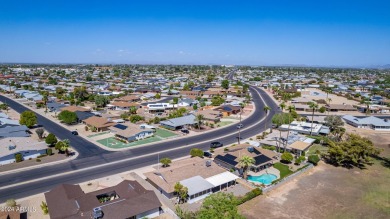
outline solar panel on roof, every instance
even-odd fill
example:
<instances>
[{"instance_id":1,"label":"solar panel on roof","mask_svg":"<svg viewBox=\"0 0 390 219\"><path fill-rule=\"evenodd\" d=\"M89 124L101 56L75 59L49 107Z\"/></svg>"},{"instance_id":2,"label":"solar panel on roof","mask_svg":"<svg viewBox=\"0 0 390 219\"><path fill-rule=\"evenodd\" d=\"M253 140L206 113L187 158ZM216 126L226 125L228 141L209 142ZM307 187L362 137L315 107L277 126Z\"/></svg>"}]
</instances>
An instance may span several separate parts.
<instances>
[{"instance_id":1,"label":"solar panel on roof","mask_svg":"<svg viewBox=\"0 0 390 219\"><path fill-rule=\"evenodd\" d=\"M231 160L235 160L237 157L234 156L229 154L225 154L227 155L224 155L224 157Z\"/></svg>"},{"instance_id":2,"label":"solar panel on roof","mask_svg":"<svg viewBox=\"0 0 390 219\"><path fill-rule=\"evenodd\" d=\"M118 124L114 125L114 127L119 129L124 130L128 128L127 126L121 124Z\"/></svg>"},{"instance_id":3,"label":"solar panel on roof","mask_svg":"<svg viewBox=\"0 0 390 219\"><path fill-rule=\"evenodd\" d=\"M223 162L231 165L234 166L238 164L239 163L231 159L226 158L225 156L217 155L214 160L219 160Z\"/></svg>"}]
</instances>

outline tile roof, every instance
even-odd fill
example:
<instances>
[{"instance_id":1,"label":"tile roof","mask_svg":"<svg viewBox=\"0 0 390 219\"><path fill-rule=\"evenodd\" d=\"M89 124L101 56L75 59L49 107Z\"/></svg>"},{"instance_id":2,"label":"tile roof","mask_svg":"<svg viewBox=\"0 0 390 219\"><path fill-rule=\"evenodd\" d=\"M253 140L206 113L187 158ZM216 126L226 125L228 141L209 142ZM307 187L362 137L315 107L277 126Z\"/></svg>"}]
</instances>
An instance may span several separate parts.
<instances>
[{"instance_id":1,"label":"tile roof","mask_svg":"<svg viewBox=\"0 0 390 219\"><path fill-rule=\"evenodd\" d=\"M112 126L116 124L116 123L110 121L106 118L94 116L92 116L82 121L84 122L88 125L95 126L93 127L99 128L103 128Z\"/></svg>"}]
</instances>

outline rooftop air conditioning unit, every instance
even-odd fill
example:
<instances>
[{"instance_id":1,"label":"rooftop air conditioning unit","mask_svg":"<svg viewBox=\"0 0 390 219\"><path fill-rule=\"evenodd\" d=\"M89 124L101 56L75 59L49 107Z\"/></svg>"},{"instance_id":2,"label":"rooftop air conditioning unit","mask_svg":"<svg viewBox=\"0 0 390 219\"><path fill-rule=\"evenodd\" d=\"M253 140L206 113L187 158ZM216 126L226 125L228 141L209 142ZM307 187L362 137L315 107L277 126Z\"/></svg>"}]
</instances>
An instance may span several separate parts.
<instances>
[{"instance_id":1,"label":"rooftop air conditioning unit","mask_svg":"<svg viewBox=\"0 0 390 219\"><path fill-rule=\"evenodd\" d=\"M93 218L96 219L101 219L103 217L103 213L101 208L99 207L97 207L93 209Z\"/></svg>"},{"instance_id":2,"label":"rooftop air conditioning unit","mask_svg":"<svg viewBox=\"0 0 390 219\"><path fill-rule=\"evenodd\" d=\"M211 160L207 160L206 163L206 167L210 167L212 163L212 161Z\"/></svg>"},{"instance_id":3,"label":"rooftop air conditioning unit","mask_svg":"<svg viewBox=\"0 0 390 219\"><path fill-rule=\"evenodd\" d=\"M253 147L249 147L247 148L248 152L253 153L254 152L254 148Z\"/></svg>"}]
</instances>

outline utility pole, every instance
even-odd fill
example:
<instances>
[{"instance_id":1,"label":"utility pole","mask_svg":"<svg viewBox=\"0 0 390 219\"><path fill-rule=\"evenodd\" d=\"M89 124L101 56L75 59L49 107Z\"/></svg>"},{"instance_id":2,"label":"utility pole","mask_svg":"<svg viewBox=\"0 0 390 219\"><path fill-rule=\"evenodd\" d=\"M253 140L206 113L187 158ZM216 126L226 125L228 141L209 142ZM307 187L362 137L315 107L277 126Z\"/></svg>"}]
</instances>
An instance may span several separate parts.
<instances>
[{"instance_id":1,"label":"utility pole","mask_svg":"<svg viewBox=\"0 0 390 219\"><path fill-rule=\"evenodd\" d=\"M241 120L242 122L241 118L242 112L242 107L240 110L240 122L238 126L239 127L238 130L238 145L240 145L240 141L241 137L240 138L241 126Z\"/></svg>"}]
</instances>

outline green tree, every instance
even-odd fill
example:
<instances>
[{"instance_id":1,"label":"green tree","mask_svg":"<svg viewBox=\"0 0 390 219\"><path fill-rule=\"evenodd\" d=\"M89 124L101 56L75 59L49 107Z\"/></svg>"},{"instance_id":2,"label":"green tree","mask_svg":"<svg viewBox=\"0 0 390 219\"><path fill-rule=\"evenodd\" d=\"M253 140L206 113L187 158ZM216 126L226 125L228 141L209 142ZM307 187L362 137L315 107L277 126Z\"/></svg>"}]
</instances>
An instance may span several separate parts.
<instances>
[{"instance_id":1,"label":"green tree","mask_svg":"<svg viewBox=\"0 0 390 219\"><path fill-rule=\"evenodd\" d=\"M63 110L65 111L61 111L58 115L58 119L63 122L67 124L72 124L76 122L77 120L77 114L75 112L71 112L67 110Z\"/></svg>"},{"instance_id":2,"label":"green tree","mask_svg":"<svg viewBox=\"0 0 390 219\"><path fill-rule=\"evenodd\" d=\"M344 123L340 116L334 115L329 115L324 118L325 124L332 130L334 130L344 125Z\"/></svg>"},{"instance_id":3,"label":"green tree","mask_svg":"<svg viewBox=\"0 0 390 219\"><path fill-rule=\"evenodd\" d=\"M184 186L179 182L177 182L174 187L174 191L177 196L178 200L179 198L179 203L184 202L185 202L188 196L188 188Z\"/></svg>"},{"instance_id":4,"label":"green tree","mask_svg":"<svg viewBox=\"0 0 390 219\"><path fill-rule=\"evenodd\" d=\"M31 111L25 111L20 115L20 119L19 122L21 125L25 125L29 128L33 127L36 123L37 125L37 117L35 113Z\"/></svg>"},{"instance_id":5,"label":"green tree","mask_svg":"<svg viewBox=\"0 0 390 219\"><path fill-rule=\"evenodd\" d=\"M299 157L295 159L295 164L299 165L304 161L306 160L305 156L301 155L303 156L299 156Z\"/></svg>"},{"instance_id":6,"label":"green tree","mask_svg":"<svg viewBox=\"0 0 390 219\"><path fill-rule=\"evenodd\" d=\"M203 152L201 149L196 148L192 148L190 151L191 158L192 157L199 157L203 158L204 153Z\"/></svg>"},{"instance_id":7,"label":"green tree","mask_svg":"<svg viewBox=\"0 0 390 219\"><path fill-rule=\"evenodd\" d=\"M9 106L7 104L3 103L1 104L0 105L0 109L2 110L6 110L8 113Z\"/></svg>"},{"instance_id":8,"label":"green tree","mask_svg":"<svg viewBox=\"0 0 390 219\"><path fill-rule=\"evenodd\" d=\"M193 110L197 110L198 109L198 105L196 104L193 105Z\"/></svg>"},{"instance_id":9,"label":"green tree","mask_svg":"<svg viewBox=\"0 0 390 219\"><path fill-rule=\"evenodd\" d=\"M131 106L129 110L130 113L132 114L136 114L138 109L136 106Z\"/></svg>"},{"instance_id":10,"label":"green tree","mask_svg":"<svg viewBox=\"0 0 390 219\"><path fill-rule=\"evenodd\" d=\"M349 168L355 166L361 168L368 164L372 164L372 157L380 154L381 150L377 148L373 145L372 141L365 137L359 135L353 134L348 134L344 141L334 142L328 139L328 145L329 149L325 157L328 162L337 166L341 165Z\"/></svg>"},{"instance_id":11,"label":"green tree","mask_svg":"<svg viewBox=\"0 0 390 219\"><path fill-rule=\"evenodd\" d=\"M240 166L243 170L243 175L245 180L247 177L247 172L249 167L255 163L255 162L254 158L250 157L246 155L245 155L240 158L239 163Z\"/></svg>"},{"instance_id":12,"label":"green tree","mask_svg":"<svg viewBox=\"0 0 390 219\"><path fill-rule=\"evenodd\" d=\"M292 122L294 120L291 115L288 114L290 113L279 113L275 114L272 118L272 123L278 125L276 126L281 126L283 124L288 124Z\"/></svg>"},{"instance_id":13,"label":"green tree","mask_svg":"<svg viewBox=\"0 0 390 219\"><path fill-rule=\"evenodd\" d=\"M294 159L292 154L286 151L281 155L281 160L287 163L291 163L293 160Z\"/></svg>"},{"instance_id":14,"label":"green tree","mask_svg":"<svg viewBox=\"0 0 390 219\"><path fill-rule=\"evenodd\" d=\"M170 166L168 165L172 163L170 162L172 162L170 158L164 158L160 159L160 162L163 166L164 167Z\"/></svg>"},{"instance_id":15,"label":"green tree","mask_svg":"<svg viewBox=\"0 0 390 219\"><path fill-rule=\"evenodd\" d=\"M138 115L131 115L129 118L130 122L135 123L139 122L137 121L142 121L144 118L142 116Z\"/></svg>"},{"instance_id":16,"label":"green tree","mask_svg":"<svg viewBox=\"0 0 390 219\"><path fill-rule=\"evenodd\" d=\"M105 107L110 101L110 99L106 96L100 95L96 95L94 98L95 103L97 107Z\"/></svg>"},{"instance_id":17,"label":"green tree","mask_svg":"<svg viewBox=\"0 0 390 219\"><path fill-rule=\"evenodd\" d=\"M227 90L228 90L230 85L228 80L222 80L221 85L221 87Z\"/></svg>"},{"instance_id":18,"label":"green tree","mask_svg":"<svg viewBox=\"0 0 390 219\"><path fill-rule=\"evenodd\" d=\"M220 193L215 193L205 198L197 216L198 219L218 219L222 218L231 219L243 219L244 217L239 214L237 206L238 202L237 198L231 193L226 193L218 192Z\"/></svg>"},{"instance_id":19,"label":"green tree","mask_svg":"<svg viewBox=\"0 0 390 219\"><path fill-rule=\"evenodd\" d=\"M49 145L52 146L58 142L58 141L55 135L51 133L46 137L45 142L47 142L45 143Z\"/></svg>"},{"instance_id":20,"label":"green tree","mask_svg":"<svg viewBox=\"0 0 390 219\"><path fill-rule=\"evenodd\" d=\"M161 94L159 93L158 92L155 96L155 99L160 99L161 98Z\"/></svg>"}]
</instances>

